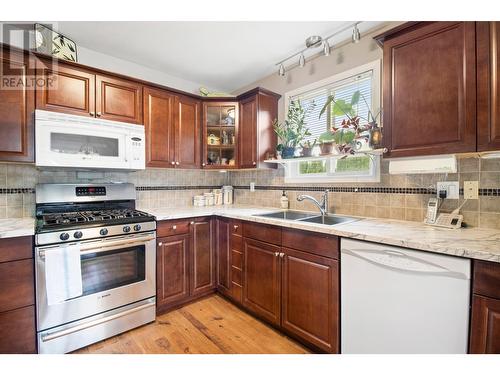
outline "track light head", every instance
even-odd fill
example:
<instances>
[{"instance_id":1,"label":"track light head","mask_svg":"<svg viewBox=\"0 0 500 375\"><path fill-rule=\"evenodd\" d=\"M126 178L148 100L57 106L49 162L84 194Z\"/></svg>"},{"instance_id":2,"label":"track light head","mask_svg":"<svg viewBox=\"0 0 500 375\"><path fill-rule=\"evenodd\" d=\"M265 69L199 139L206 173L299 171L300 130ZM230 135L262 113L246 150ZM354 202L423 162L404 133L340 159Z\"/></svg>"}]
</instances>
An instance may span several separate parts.
<instances>
[{"instance_id":1,"label":"track light head","mask_svg":"<svg viewBox=\"0 0 500 375\"><path fill-rule=\"evenodd\" d=\"M285 69L283 65L284 64L280 64L278 73L280 77L281 75L282 77L285 76Z\"/></svg>"},{"instance_id":2,"label":"track light head","mask_svg":"<svg viewBox=\"0 0 500 375\"><path fill-rule=\"evenodd\" d=\"M300 67L304 67L306 62L305 59L304 55L305 54L301 53L299 59L299 65Z\"/></svg>"},{"instance_id":3,"label":"track light head","mask_svg":"<svg viewBox=\"0 0 500 375\"><path fill-rule=\"evenodd\" d=\"M330 54L330 48L331 48L327 40L326 39L323 43L323 52L324 56L329 56Z\"/></svg>"},{"instance_id":4,"label":"track light head","mask_svg":"<svg viewBox=\"0 0 500 375\"><path fill-rule=\"evenodd\" d=\"M352 37L352 42L354 43L358 43L360 41L361 37L360 32L356 23L353 28Z\"/></svg>"}]
</instances>

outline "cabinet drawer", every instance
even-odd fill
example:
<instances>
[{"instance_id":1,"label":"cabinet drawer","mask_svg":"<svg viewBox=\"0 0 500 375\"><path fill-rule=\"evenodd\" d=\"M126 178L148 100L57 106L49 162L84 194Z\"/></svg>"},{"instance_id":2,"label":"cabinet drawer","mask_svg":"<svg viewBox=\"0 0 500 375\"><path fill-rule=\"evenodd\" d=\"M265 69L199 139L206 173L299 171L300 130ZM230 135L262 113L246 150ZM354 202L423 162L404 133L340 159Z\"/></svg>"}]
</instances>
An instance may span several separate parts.
<instances>
[{"instance_id":1,"label":"cabinet drawer","mask_svg":"<svg viewBox=\"0 0 500 375\"><path fill-rule=\"evenodd\" d=\"M232 268L232 272L231 276L232 278L232 282L238 284L238 285L242 285L242 270L233 266Z\"/></svg>"},{"instance_id":2,"label":"cabinet drawer","mask_svg":"<svg viewBox=\"0 0 500 375\"><path fill-rule=\"evenodd\" d=\"M234 235L242 236L243 231L242 229L242 225L241 221L237 220L231 220L230 226L231 224L231 233Z\"/></svg>"},{"instance_id":3,"label":"cabinet drawer","mask_svg":"<svg viewBox=\"0 0 500 375\"><path fill-rule=\"evenodd\" d=\"M249 238L255 239L260 241L269 243L277 245L281 245L281 238L282 232L280 227L264 224L245 222L243 226L243 236Z\"/></svg>"},{"instance_id":4,"label":"cabinet drawer","mask_svg":"<svg viewBox=\"0 0 500 375\"><path fill-rule=\"evenodd\" d=\"M10 262L0 263L0 312L12 310L34 304L34 292L33 259L26 259Z\"/></svg>"},{"instance_id":5,"label":"cabinet drawer","mask_svg":"<svg viewBox=\"0 0 500 375\"><path fill-rule=\"evenodd\" d=\"M282 233L282 246L293 249L300 250L314 254L331 258L338 259L339 255L339 238L335 236L318 233L299 230L284 229Z\"/></svg>"},{"instance_id":6,"label":"cabinet drawer","mask_svg":"<svg viewBox=\"0 0 500 375\"><path fill-rule=\"evenodd\" d=\"M33 236L25 236L23 237L16 237L10 238L0 239L0 263L5 262L23 259L33 258Z\"/></svg>"},{"instance_id":7,"label":"cabinet drawer","mask_svg":"<svg viewBox=\"0 0 500 375\"><path fill-rule=\"evenodd\" d=\"M30 306L11 311L0 313L0 353L9 353L13 354L28 353L36 353L35 309L34 306Z\"/></svg>"},{"instance_id":8,"label":"cabinet drawer","mask_svg":"<svg viewBox=\"0 0 500 375\"><path fill-rule=\"evenodd\" d=\"M233 235L231 237L231 249L234 250L241 252L242 252L242 238L241 236Z\"/></svg>"},{"instance_id":9,"label":"cabinet drawer","mask_svg":"<svg viewBox=\"0 0 500 375\"><path fill-rule=\"evenodd\" d=\"M242 286L233 282L231 286L231 295L234 300L240 303L242 302L242 294L243 290Z\"/></svg>"},{"instance_id":10,"label":"cabinet drawer","mask_svg":"<svg viewBox=\"0 0 500 375\"><path fill-rule=\"evenodd\" d=\"M500 299L500 263L474 260L473 293L495 298Z\"/></svg>"},{"instance_id":11,"label":"cabinet drawer","mask_svg":"<svg viewBox=\"0 0 500 375\"><path fill-rule=\"evenodd\" d=\"M243 254L241 252L233 250L231 260L232 258L232 266L234 266L240 269L242 269L243 258Z\"/></svg>"},{"instance_id":12,"label":"cabinet drawer","mask_svg":"<svg viewBox=\"0 0 500 375\"><path fill-rule=\"evenodd\" d=\"M191 220L185 220L177 221L173 220L171 221L161 221L157 223L157 237L162 237L176 235L185 234L189 233Z\"/></svg>"}]
</instances>

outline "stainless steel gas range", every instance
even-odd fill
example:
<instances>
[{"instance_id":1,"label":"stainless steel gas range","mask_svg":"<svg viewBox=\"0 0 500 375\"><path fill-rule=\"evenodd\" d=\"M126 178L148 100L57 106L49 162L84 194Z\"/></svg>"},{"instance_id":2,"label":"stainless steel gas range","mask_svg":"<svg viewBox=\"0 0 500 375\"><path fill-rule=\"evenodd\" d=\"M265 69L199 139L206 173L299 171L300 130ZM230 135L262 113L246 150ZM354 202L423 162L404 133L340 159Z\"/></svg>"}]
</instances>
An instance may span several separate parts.
<instances>
[{"instance_id":1,"label":"stainless steel gas range","mask_svg":"<svg viewBox=\"0 0 500 375\"><path fill-rule=\"evenodd\" d=\"M135 187L131 183L95 184L39 184L36 188L36 226L35 241L38 348L40 353L66 353L155 320L155 302L156 224L153 216L135 209ZM81 294L55 303L46 297L49 284L53 277L46 272L54 266L46 267L46 256L52 262L56 253L64 259L65 254L75 250L81 278L77 276ZM67 275L68 280L75 277L75 273Z\"/></svg>"}]
</instances>

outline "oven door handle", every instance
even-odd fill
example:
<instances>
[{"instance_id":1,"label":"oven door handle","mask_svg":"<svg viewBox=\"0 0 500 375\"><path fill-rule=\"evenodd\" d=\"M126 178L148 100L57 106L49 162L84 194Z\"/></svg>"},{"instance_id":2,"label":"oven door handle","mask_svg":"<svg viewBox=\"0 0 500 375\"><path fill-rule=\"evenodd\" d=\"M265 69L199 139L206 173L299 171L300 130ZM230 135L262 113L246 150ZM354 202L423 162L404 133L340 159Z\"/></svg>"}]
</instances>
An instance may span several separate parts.
<instances>
[{"instance_id":1,"label":"oven door handle","mask_svg":"<svg viewBox=\"0 0 500 375\"><path fill-rule=\"evenodd\" d=\"M132 245L140 243L144 244L149 241L155 239L155 234L147 234L133 239L113 240L102 240L94 241L87 243L81 243L81 249L80 254L83 255L104 252L110 251L121 248L125 245ZM46 250L55 249L60 247L62 245L57 245L48 247L40 248L37 253L40 259L44 259ZM69 244L70 247L75 245Z\"/></svg>"},{"instance_id":2,"label":"oven door handle","mask_svg":"<svg viewBox=\"0 0 500 375\"><path fill-rule=\"evenodd\" d=\"M41 341L45 342L83 330L117 319L136 312L156 305L155 300L146 304L139 306L133 308L110 316L95 320L72 327L51 333L46 334L41 336Z\"/></svg>"}]
</instances>

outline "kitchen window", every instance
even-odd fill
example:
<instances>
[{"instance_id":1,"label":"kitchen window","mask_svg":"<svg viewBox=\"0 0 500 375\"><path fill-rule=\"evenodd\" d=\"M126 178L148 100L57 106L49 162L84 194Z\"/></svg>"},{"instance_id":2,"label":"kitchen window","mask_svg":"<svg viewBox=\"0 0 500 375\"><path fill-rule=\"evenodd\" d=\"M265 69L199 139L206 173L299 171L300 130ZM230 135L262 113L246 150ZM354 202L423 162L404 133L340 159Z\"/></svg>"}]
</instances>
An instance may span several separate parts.
<instances>
[{"instance_id":1,"label":"kitchen window","mask_svg":"<svg viewBox=\"0 0 500 375\"><path fill-rule=\"evenodd\" d=\"M366 123L369 107L373 114L377 114L380 107L380 61L377 60L285 94L285 102L287 106L293 100L300 100L305 109L314 104L314 108L306 115L306 123L311 133L306 139L312 141L333 126L338 127L346 117L333 114L332 108L328 108L321 117L319 115L329 95L334 95L335 98L350 101L354 92L358 91L362 94L356 109L361 119L361 124ZM336 182L380 182L380 156L360 154L342 158L335 156L307 161L287 162L285 177L285 183ZM358 143L359 151L370 151L369 144L365 141ZM319 155L319 147L317 144L313 151L313 155Z\"/></svg>"}]
</instances>

